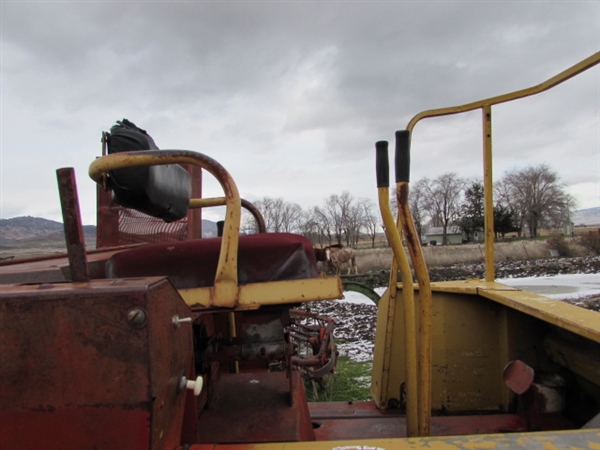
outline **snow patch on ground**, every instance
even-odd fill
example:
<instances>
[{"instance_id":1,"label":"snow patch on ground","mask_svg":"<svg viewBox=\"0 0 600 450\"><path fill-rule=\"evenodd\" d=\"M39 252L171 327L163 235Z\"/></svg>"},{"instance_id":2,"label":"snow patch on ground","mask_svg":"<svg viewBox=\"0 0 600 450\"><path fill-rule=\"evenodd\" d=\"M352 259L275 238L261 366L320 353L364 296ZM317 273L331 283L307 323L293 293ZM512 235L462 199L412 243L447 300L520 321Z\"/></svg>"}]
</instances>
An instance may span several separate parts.
<instances>
[{"instance_id":1,"label":"snow patch on ground","mask_svg":"<svg viewBox=\"0 0 600 450\"><path fill-rule=\"evenodd\" d=\"M575 298L583 296L596 295L600 295L600 274L596 273L594 274L572 274L551 276L499 279L496 281L510 286L540 294L557 299Z\"/></svg>"}]
</instances>

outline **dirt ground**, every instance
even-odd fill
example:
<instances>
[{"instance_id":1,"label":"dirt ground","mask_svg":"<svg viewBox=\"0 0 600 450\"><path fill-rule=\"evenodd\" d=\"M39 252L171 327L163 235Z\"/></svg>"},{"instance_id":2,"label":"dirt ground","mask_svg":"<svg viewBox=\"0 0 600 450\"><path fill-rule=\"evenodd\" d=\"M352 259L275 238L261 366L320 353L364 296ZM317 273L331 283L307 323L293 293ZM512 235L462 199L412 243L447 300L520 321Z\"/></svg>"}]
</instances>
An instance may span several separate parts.
<instances>
[{"instance_id":1,"label":"dirt ground","mask_svg":"<svg viewBox=\"0 0 600 450\"><path fill-rule=\"evenodd\" d=\"M600 273L600 256L584 256L571 258L552 258L529 260L497 262L495 266L496 278L516 278L536 276L550 276L562 274L575 274L580 273L585 274ZM431 281L449 281L473 278L485 278L485 265L482 263L458 264L439 266L428 266L429 273ZM380 287L388 285L389 275L389 270L382 270L354 276L343 277L365 283L373 287Z\"/></svg>"}]
</instances>

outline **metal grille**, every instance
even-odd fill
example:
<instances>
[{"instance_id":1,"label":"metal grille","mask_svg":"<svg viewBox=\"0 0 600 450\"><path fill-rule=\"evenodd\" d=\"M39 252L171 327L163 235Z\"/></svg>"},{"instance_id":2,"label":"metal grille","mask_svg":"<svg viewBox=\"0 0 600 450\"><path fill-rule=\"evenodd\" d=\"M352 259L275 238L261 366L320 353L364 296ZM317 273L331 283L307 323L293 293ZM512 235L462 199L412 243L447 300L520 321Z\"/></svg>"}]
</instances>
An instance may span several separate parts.
<instances>
[{"instance_id":1,"label":"metal grille","mask_svg":"<svg viewBox=\"0 0 600 450\"><path fill-rule=\"evenodd\" d=\"M110 193L98 186L97 233L96 248L109 248L124 245L147 243L158 243L179 241L201 237L201 209L190 209L186 217L178 221L167 223L162 220L134 210L122 207L113 202ZM196 192L198 198L201 197L199 188ZM196 180L200 179L200 175L196 175ZM196 181L196 186L200 185L199 181Z\"/></svg>"},{"instance_id":2,"label":"metal grille","mask_svg":"<svg viewBox=\"0 0 600 450\"><path fill-rule=\"evenodd\" d=\"M188 216L178 221L167 223L161 220L137 211L131 209L119 208L118 229L118 245L123 245L141 243L156 243L180 241L187 239L188 233Z\"/></svg>"}]
</instances>

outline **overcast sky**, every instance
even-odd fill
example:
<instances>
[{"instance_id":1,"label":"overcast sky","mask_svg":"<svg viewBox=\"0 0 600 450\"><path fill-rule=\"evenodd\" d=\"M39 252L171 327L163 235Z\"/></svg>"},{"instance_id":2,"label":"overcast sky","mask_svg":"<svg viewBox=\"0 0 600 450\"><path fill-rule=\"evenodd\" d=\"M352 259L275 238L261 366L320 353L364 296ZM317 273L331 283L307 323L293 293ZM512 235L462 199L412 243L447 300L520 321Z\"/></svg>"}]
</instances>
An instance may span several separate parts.
<instances>
[{"instance_id":1,"label":"overcast sky","mask_svg":"<svg viewBox=\"0 0 600 450\"><path fill-rule=\"evenodd\" d=\"M325 2L291 1L231 2L59 1L1 1L1 218L28 215L60 220L55 168L75 166L84 224L95 224L95 186L86 173L89 165L100 152L100 133L124 117L147 129L160 148L200 150L221 162L232 174L243 197L253 201L265 196L282 197L305 208L320 205L327 196L348 190L354 197L376 199L374 144L379 140L393 141L394 131L405 128L410 118L422 110L462 104L540 83L600 50L600 1L449 1ZM583 209L600 205L600 70L598 66L542 95L493 108L494 166L497 180L506 170L545 163L558 172ZM423 122L416 126L412 149L412 181L453 171L464 177L482 177L480 112ZM205 182L206 195L221 196L214 183ZM216 220L216 210L204 216Z\"/></svg>"}]
</instances>

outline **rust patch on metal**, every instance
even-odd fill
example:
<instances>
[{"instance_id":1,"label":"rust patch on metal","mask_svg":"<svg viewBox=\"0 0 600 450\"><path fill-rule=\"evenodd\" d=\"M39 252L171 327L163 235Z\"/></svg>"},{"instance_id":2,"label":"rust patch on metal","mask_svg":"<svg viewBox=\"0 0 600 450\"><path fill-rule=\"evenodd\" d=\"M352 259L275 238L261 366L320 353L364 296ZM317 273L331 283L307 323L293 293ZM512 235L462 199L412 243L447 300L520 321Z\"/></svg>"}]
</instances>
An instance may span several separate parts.
<instances>
[{"instance_id":1,"label":"rust patch on metal","mask_svg":"<svg viewBox=\"0 0 600 450\"><path fill-rule=\"evenodd\" d=\"M64 227L65 237L69 260L70 276L72 281L83 282L90 280L86 256L85 241L82 224L74 170L73 168L61 168L56 171L59 188Z\"/></svg>"}]
</instances>

